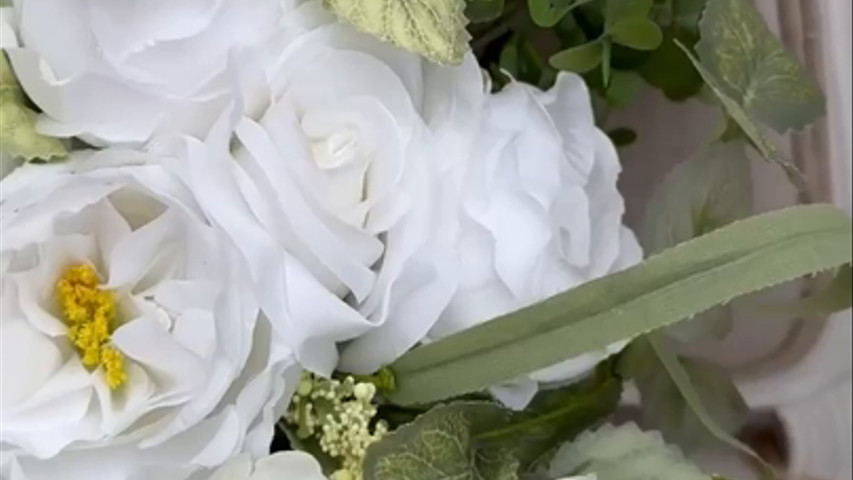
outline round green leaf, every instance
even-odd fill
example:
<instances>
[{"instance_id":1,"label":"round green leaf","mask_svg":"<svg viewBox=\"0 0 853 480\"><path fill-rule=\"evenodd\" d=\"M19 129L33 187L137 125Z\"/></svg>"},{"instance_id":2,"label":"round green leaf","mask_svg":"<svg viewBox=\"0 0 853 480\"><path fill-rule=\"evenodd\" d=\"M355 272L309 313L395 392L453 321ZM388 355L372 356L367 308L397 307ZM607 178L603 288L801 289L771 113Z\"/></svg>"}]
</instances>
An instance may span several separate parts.
<instances>
[{"instance_id":1,"label":"round green leaf","mask_svg":"<svg viewBox=\"0 0 853 480\"><path fill-rule=\"evenodd\" d=\"M658 25L654 22L648 19L627 19L616 23L609 27L607 32L615 43L639 50L653 50L659 47L663 40L663 33Z\"/></svg>"},{"instance_id":2,"label":"round green leaf","mask_svg":"<svg viewBox=\"0 0 853 480\"><path fill-rule=\"evenodd\" d=\"M579 6L590 2L592 0L529 0L528 4L531 19L538 25L545 28L550 28L558 24L568 12Z\"/></svg>"},{"instance_id":3,"label":"round green leaf","mask_svg":"<svg viewBox=\"0 0 853 480\"><path fill-rule=\"evenodd\" d=\"M504 0L467 0L465 12L466 17L472 22L477 23L492 21L500 17L504 9Z\"/></svg>"},{"instance_id":4,"label":"round green leaf","mask_svg":"<svg viewBox=\"0 0 853 480\"><path fill-rule=\"evenodd\" d=\"M592 70L601 64L604 52L604 41L597 40L586 44L561 51L551 57L550 61L551 65L558 69L580 73L584 73Z\"/></svg>"}]
</instances>

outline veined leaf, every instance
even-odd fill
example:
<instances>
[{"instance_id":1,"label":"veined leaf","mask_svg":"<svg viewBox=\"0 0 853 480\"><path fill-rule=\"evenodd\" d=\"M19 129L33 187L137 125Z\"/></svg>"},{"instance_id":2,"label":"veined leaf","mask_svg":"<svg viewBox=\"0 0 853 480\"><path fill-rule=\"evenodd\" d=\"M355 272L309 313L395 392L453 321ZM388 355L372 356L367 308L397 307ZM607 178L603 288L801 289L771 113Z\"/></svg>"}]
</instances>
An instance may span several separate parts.
<instances>
[{"instance_id":1,"label":"veined leaf","mask_svg":"<svg viewBox=\"0 0 853 480\"><path fill-rule=\"evenodd\" d=\"M700 61L722 92L741 106L748 117L781 133L791 129L801 129L825 113L825 101L819 89L794 57L785 50L780 42L769 29L758 11L750 0L709 0L700 24L700 39L695 48Z\"/></svg>"},{"instance_id":2,"label":"veined leaf","mask_svg":"<svg viewBox=\"0 0 853 480\"><path fill-rule=\"evenodd\" d=\"M641 478L645 480L711 480L711 476L703 473L695 466L689 462L677 448L666 445L658 432L643 432L634 424L627 424L619 427L608 425L596 431L586 433L574 442L566 445L559 451L549 470L550 477L557 478L561 476L594 473L598 480L635 480Z\"/></svg>"},{"instance_id":3,"label":"veined leaf","mask_svg":"<svg viewBox=\"0 0 853 480\"><path fill-rule=\"evenodd\" d=\"M467 22L464 12L466 4L464 0L324 0L325 5L341 19L353 25L357 28L382 40L420 54L433 61L442 64L460 64L468 47L468 34L465 27Z\"/></svg>"},{"instance_id":4,"label":"veined leaf","mask_svg":"<svg viewBox=\"0 0 853 480\"><path fill-rule=\"evenodd\" d=\"M42 135L37 132L35 126L36 113L26 106L24 93L19 84L4 52L0 51L0 147L5 155L24 158L26 160L47 160L60 158L67 155L67 151L62 143L58 139Z\"/></svg>"},{"instance_id":5,"label":"veined leaf","mask_svg":"<svg viewBox=\"0 0 853 480\"><path fill-rule=\"evenodd\" d=\"M508 450L479 448L474 439L477 432L487 427L505 424L509 412L491 403L484 402L451 404L434 408L411 423L387 435L380 441L370 446L364 461L364 480L517 480L518 463Z\"/></svg>"},{"instance_id":6,"label":"veined leaf","mask_svg":"<svg viewBox=\"0 0 853 480\"><path fill-rule=\"evenodd\" d=\"M850 247L853 236L850 218L831 206L814 205L793 208L751 218L722 228L657 255L632 268L586 284L537 304L411 351L392 365L399 386L390 399L399 404L425 403L486 388L624 339L632 338L667 326L739 296L812 273L850 263L853 256Z\"/></svg>"}]
</instances>

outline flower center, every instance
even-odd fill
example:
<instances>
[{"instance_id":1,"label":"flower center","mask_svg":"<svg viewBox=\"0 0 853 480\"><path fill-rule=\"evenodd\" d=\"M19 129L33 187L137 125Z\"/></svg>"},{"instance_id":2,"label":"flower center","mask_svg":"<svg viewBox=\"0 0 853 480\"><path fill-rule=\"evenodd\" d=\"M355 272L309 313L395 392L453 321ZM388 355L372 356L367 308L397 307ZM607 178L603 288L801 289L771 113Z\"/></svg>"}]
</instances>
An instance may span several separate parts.
<instances>
[{"instance_id":1,"label":"flower center","mask_svg":"<svg viewBox=\"0 0 853 480\"><path fill-rule=\"evenodd\" d=\"M61 277L56 283L55 292L59 305L69 329L67 335L80 354L83 365L91 369L102 366L104 370L107 384L114 391L126 382L123 354L110 344L110 335L115 330L116 304L113 292L97 288L98 275L90 265L76 265L66 268Z\"/></svg>"}]
</instances>

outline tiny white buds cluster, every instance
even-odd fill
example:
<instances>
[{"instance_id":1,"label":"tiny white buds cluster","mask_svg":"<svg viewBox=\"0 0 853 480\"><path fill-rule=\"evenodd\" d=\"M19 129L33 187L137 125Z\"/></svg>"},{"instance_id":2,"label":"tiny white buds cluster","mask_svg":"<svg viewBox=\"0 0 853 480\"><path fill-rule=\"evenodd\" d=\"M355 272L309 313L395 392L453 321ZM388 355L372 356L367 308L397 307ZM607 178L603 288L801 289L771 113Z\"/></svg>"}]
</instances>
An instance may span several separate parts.
<instances>
[{"instance_id":1,"label":"tiny white buds cluster","mask_svg":"<svg viewBox=\"0 0 853 480\"><path fill-rule=\"evenodd\" d=\"M357 383L353 377L347 377L343 380L317 378L306 373L302 378L286 415L286 422L298 427L297 434L302 440L313 436L323 451L331 457L340 461L341 468L331 476L331 480L362 480L362 463L368 447L388 432L388 425L383 421L372 422L378 411L373 401L378 389L371 383Z\"/></svg>"}]
</instances>

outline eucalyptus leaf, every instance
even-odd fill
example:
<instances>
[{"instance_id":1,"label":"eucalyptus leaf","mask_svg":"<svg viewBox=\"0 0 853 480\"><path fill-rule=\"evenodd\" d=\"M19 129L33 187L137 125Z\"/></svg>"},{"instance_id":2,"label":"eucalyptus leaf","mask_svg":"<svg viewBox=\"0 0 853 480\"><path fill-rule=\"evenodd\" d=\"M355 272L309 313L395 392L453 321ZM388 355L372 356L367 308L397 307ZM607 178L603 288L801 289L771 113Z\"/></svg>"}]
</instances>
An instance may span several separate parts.
<instances>
[{"instance_id":1,"label":"eucalyptus leaf","mask_svg":"<svg viewBox=\"0 0 853 480\"><path fill-rule=\"evenodd\" d=\"M719 423L715 420L714 415L706 405L713 403L713 399L706 403L692 381L689 373L680 362L678 358L663 346L660 341L651 335L648 340L651 347L692 412L708 432L723 443L753 458L762 466L765 478L775 478L772 467L766 463L763 459L748 446L734 437Z\"/></svg>"},{"instance_id":2,"label":"eucalyptus leaf","mask_svg":"<svg viewBox=\"0 0 853 480\"><path fill-rule=\"evenodd\" d=\"M468 34L465 27L467 22L464 12L466 5L464 0L323 0L326 7L344 21L367 33L405 49L418 53L439 64L460 64L468 47Z\"/></svg>"},{"instance_id":3,"label":"eucalyptus leaf","mask_svg":"<svg viewBox=\"0 0 853 480\"><path fill-rule=\"evenodd\" d=\"M698 58L722 93L736 102L753 121L766 125L781 133L791 129L799 130L825 114L825 100L816 84L809 78L804 69L794 57L784 49L781 43L770 30L751 0L709 0L700 24L701 38L695 48Z\"/></svg>"},{"instance_id":4,"label":"eucalyptus leaf","mask_svg":"<svg viewBox=\"0 0 853 480\"><path fill-rule=\"evenodd\" d=\"M707 445L712 438L700 419L687 402L679 387L672 378L655 350L668 348L660 340L654 347L646 337L634 341L622 358L620 364L625 377L634 381L641 395L641 411L645 424L661 431L667 440L691 451ZM702 361L676 356L666 351L667 358L674 358L688 374L693 387L707 409L708 417L726 434L733 435L745 424L748 414L748 408L729 376L718 368Z\"/></svg>"},{"instance_id":5,"label":"eucalyptus leaf","mask_svg":"<svg viewBox=\"0 0 853 480\"><path fill-rule=\"evenodd\" d=\"M663 40L663 34L660 28L654 21L643 18L637 18L635 19L628 19L620 21L608 27L607 32L611 39L616 43L638 50L653 50L659 47Z\"/></svg>"},{"instance_id":6,"label":"eucalyptus leaf","mask_svg":"<svg viewBox=\"0 0 853 480\"><path fill-rule=\"evenodd\" d=\"M594 474L598 480L710 480L711 476L704 473L686 459L680 450L665 443L658 432L643 432L634 423L617 427L610 425L605 426L598 430L584 434L574 442L566 445L558 452L549 470L549 475L553 478L569 475Z\"/></svg>"},{"instance_id":7,"label":"eucalyptus leaf","mask_svg":"<svg viewBox=\"0 0 853 480\"><path fill-rule=\"evenodd\" d=\"M518 462L508 450L480 448L474 438L477 432L487 428L505 424L508 420L508 412L492 403L483 402L453 403L434 408L410 424L397 429L369 447L364 462L364 480L517 480Z\"/></svg>"},{"instance_id":8,"label":"eucalyptus leaf","mask_svg":"<svg viewBox=\"0 0 853 480\"><path fill-rule=\"evenodd\" d=\"M550 60L550 64L557 69L579 73L584 73L592 70L602 63L605 49L605 41L600 39L582 45L564 50L552 56Z\"/></svg>"},{"instance_id":9,"label":"eucalyptus leaf","mask_svg":"<svg viewBox=\"0 0 853 480\"><path fill-rule=\"evenodd\" d=\"M52 137L45 136L37 132L35 119L37 114L26 105L26 98L7 59L5 52L0 51L0 145L5 156L22 158L26 160L56 160L67 156L67 150L61 141Z\"/></svg>"},{"instance_id":10,"label":"eucalyptus leaf","mask_svg":"<svg viewBox=\"0 0 853 480\"><path fill-rule=\"evenodd\" d=\"M853 236L850 219L841 211L826 205L796 207L758 216L735 223L661 253L630 269L596 280L527 308L506 315L433 343L413 349L391 365L397 380L397 390L390 395L391 400L402 405L430 402L496 385L589 351L598 350L616 341L632 338L670 325L739 296L806 275L850 263L853 257L850 247Z\"/></svg>"}]
</instances>

